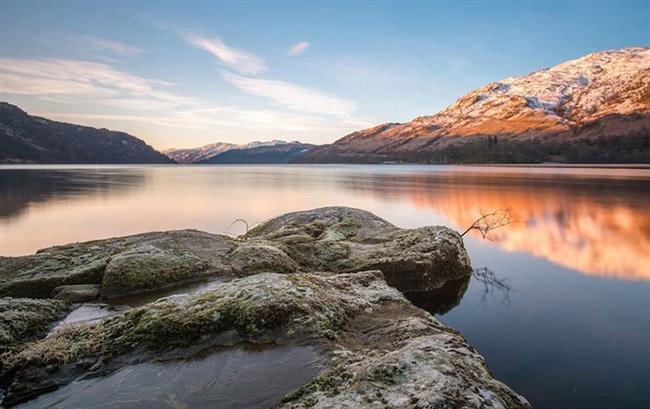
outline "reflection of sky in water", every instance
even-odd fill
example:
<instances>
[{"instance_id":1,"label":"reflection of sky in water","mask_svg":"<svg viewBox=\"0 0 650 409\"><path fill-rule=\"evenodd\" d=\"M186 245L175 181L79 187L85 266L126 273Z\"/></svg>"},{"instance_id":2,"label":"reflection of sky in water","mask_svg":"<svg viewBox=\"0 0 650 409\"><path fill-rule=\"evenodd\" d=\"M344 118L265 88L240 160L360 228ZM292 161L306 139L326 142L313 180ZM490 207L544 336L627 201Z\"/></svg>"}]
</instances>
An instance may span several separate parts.
<instances>
[{"instance_id":1,"label":"reflection of sky in water","mask_svg":"<svg viewBox=\"0 0 650 409\"><path fill-rule=\"evenodd\" d=\"M495 233L494 244L508 251L524 251L586 274L650 280L650 211L646 205L650 200L650 169L564 169L395 166L298 166L159 167L96 167L85 169L70 167L23 171L0 169L0 204L3 233L0 243L0 255L25 254L50 245L148 231L191 227L214 232L226 232L234 219L243 218L253 224L283 212L329 205L348 205L368 209L401 226L449 224L458 229L468 226L481 212L508 207L513 209L517 222ZM236 233L241 226L232 226L231 232Z\"/></svg>"},{"instance_id":2,"label":"reflection of sky in water","mask_svg":"<svg viewBox=\"0 0 650 409\"><path fill-rule=\"evenodd\" d=\"M483 300L481 284L472 279L458 307L452 297L443 307L452 309L439 318L463 333L484 355L495 375L529 398L536 408L588 408L643 407L650 365L650 208L650 169L565 169L399 166L332 166L297 166L91 167L92 171L69 167L62 173L55 166L33 174L25 185L8 182L7 170L0 167L0 209L17 209L0 219L0 254L26 254L49 245L155 230L191 228L224 233L236 217L254 223L284 212L330 205L345 205L367 209L403 228L444 223L459 229L467 227L480 212L511 206L518 221L496 232L494 242L468 237L465 241L475 267L487 266L511 285L510 305L503 302L498 294ZM52 184L47 182L52 175L71 182ZM424 307L431 304L424 294L417 302ZM239 233L242 226L236 224L230 232Z\"/></svg>"}]
</instances>

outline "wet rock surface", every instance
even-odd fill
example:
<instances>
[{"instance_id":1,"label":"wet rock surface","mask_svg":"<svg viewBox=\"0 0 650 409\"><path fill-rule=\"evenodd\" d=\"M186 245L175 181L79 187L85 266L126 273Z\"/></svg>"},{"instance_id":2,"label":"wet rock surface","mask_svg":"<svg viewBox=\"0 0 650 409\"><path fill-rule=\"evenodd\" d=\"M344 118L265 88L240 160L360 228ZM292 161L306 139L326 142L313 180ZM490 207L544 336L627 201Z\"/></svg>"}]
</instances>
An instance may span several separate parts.
<instances>
[{"instance_id":1,"label":"wet rock surface","mask_svg":"<svg viewBox=\"0 0 650 409\"><path fill-rule=\"evenodd\" d=\"M152 292L142 295L143 302L124 301L127 308L82 304L45 336L70 307L62 300L5 298L9 309L37 313L24 329L17 324L21 320L0 321L3 338L9 340L0 357L0 394L6 407L27 401L26 408L57 401L61 407L94 406L91 390L107 395L106 406L155 404L157 408L191 404L195 407L209 407L217 402L208 395L194 401L196 394L182 392L189 381L186 363L226 356L242 345L257 345L294 356L292 351L307 347L318 369L287 363L283 377L297 382L275 382L272 372L259 378L260 385L273 385L258 402L288 408L316 407L527 408L529 403L491 375L481 355L457 332L442 325L431 314L413 305L402 293L416 294L417 303L433 312L448 308L461 298L470 276L469 259L458 234L444 227L400 229L370 213L355 209L337 207L287 214L263 223L238 239L190 230L146 234L50 248L31 256L0 259L0 293L16 294L36 289L32 297L66 294L69 301L100 288L100 297L119 301L121 296L146 291L180 284L178 293L159 298ZM109 393L128 378L146 390L156 387L157 374L171 373L168 388L179 393L151 395L152 401L130 402L139 394L121 386L120 393ZM244 355L238 366L252 365L261 355ZM205 385L206 394L214 393L213 382ZM206 282L189 285L195 278Z\"/></svg>"},{"instance_id":2,"label":"wet rock surface","mask_svg":"<svg viewBox=\"0 0 650 409\"><path fill-rule=\"evenodd\" d=\"M77 285L72 285L60 286L53 289L53 298L55 299L67 301L73 303L77 303L95 300L95 299L99 298L100 292L100 285L94 284L79 284Z\"/></svg>"},{"instance_id":3,"label":"wet rock surface","mask_svg":"<svg viewBox=\"0 0 650 409\"><path fill-rule=\"evenodd\" d=\"M181 408L204 409L228 408L265 409L274 406L280 402L286 393L298 389L317 375L320 368L317 355L312 347L289 345L276 346L272 345L241 344L234 347L218 349L204 357L156 362L146 362L123 368L108 376L86 379L71 383L53 392L45 394L18 406L19 409L32 409L48 407L59 407L93 409L119 409L133 407L141 409L176 409Z\"/></svg>"},{"instance_id":4,"label":"wet rock surface","mask_svg":"<svg viewBox=\"0 0 650 409\"><path fill-rule=\"evenodd\" d=\"M308 344L319 348L323 369L314 380L285 398L283 407L338 407L373 406L416 407L416 401L425 406L454 402L466 407L527 407L527 403L503 384L493 379L479 353L466 343L460 334L444 326L429 314L415 307L398 291L387 284L379 270L346 274L318 273L277 274L263 273L226 282L204 292L185 296L172 296L97 322L63 328L45 339L28 344L21 350L3 355L5 375L10 377L5 404L12 404L85 377L107 376L131 365L168 359L188 358L219 345L246 342L274 344Z\"/></svg>"}]
</instances>

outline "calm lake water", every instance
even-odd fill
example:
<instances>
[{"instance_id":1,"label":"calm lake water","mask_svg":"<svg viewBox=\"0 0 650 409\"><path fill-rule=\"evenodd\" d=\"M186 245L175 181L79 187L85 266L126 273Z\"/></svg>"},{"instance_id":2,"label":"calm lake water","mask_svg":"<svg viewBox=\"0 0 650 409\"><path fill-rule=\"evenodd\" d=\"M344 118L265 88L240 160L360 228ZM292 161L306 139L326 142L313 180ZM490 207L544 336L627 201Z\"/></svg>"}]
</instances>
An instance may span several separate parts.
<instances>
[{"instance_id":1,"label":"calm lake water","mask_svg":"<svg viewBox=\"0 0 650 409\"><path fill-rule=\"evenodd\" d=\"M516 221L494 233L491 241L472 236L465 239L474 267L488 267L500 279L505 279L511 291L501 290L474 276L460 299L445 300L445 308L430 307L444 323L459 330L485 356L493 374L529 399L535 408L650 408L650 169L415 166L330 166L68 166L0 167L0 255L25 255L45 246L155 230L194 228L217 233L241 233L241 225L229 227L237 217L255 223L284 212L341 204L366 209L401 227L443 224L463 231L482 212L511 207ZM414 300L424 308L432 301Z\"/></svg>"}]
</instances>

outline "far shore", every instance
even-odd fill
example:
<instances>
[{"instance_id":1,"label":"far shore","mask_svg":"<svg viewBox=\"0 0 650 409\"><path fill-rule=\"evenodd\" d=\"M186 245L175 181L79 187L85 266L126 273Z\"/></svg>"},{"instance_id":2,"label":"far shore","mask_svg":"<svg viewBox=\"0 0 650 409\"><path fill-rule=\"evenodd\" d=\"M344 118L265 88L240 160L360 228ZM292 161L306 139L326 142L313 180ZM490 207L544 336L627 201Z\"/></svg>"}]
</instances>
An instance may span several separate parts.
<instances>
[{"instance_id":1,"label":"far shore","mask_svg":"<svg viewBox=\"0 0 650 409\"><path fill-rule=\"evenodd\" d=\"M205 164L183 163L169 164L147 163L118 164L106 163L54 163L4 164L0 163L0 170L7 169L37 169L60 168L107 168L150 167L210 167L273 166L308 167L363 166L417 166L478 168L482 167L501 168L577 168L634 169L650 169L650 163L605 163L601 164L595 163L555 163L551 162L537 163L463 163L454 164L403 162L392 162L388 163L301 163L297 164L291 163L251 163L229 164Z\"/></svg>"}]
</instances>

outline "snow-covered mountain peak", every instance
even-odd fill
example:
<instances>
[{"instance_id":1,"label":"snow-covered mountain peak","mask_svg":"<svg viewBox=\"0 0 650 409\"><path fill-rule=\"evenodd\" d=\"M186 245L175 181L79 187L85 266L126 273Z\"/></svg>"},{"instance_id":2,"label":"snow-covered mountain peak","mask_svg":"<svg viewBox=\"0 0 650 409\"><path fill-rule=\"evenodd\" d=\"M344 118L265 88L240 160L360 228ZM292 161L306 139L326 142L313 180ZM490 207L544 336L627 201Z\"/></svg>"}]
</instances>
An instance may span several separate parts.
<instances>
[{"instance_id":1,"label":"snow-covered mountain peak","mask_svg":"<svg viewBox=\"0 0 650 409\"><path fill-rule=\"evenodd\" d=\"M628 48L624 49L598 52L523 76L506 78L477 89L465 95L441 113L443 117L451 117L456 120L460 117L487 118L505 118L515 115L543 115L561 122L577 123L611 114L626 114L638 111L647 112L649 108L648 100L650 96L650 48Z\"/></svg>"}]
</instances>

